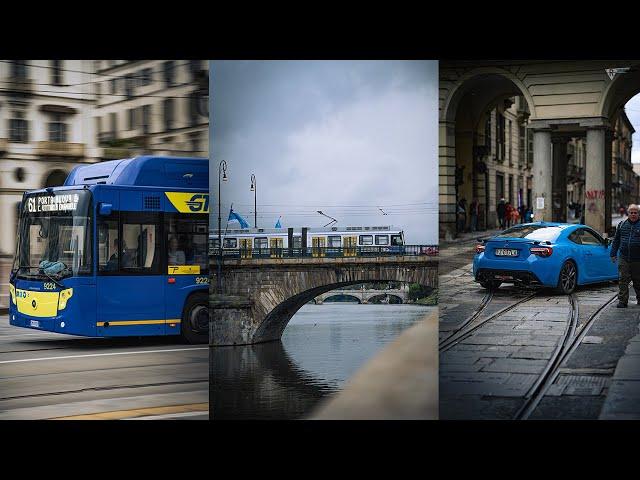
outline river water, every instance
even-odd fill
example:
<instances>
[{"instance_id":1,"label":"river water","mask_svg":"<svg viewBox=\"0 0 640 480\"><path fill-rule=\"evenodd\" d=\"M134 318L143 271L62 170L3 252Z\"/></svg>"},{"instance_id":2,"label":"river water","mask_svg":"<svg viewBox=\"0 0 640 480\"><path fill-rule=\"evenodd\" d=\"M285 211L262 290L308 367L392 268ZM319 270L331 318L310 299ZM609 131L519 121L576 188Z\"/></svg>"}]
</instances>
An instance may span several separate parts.
<instances>
[{"instance_id":1,"label":"river water","mask_svg":"<svg viewBox=\"0 0 640 480\"><path fill-rule=\"evenodd\" d=\"M299 310L284 331L281 341L248 346L211 348L210 391L211 419L298 419L307 417L322 399L339 391L350 377L371 358L404 330L427 315L434 307L401 304L393 305L360 304L340 302L320 305L306 305Z\"/></svg>"}]
</instances>

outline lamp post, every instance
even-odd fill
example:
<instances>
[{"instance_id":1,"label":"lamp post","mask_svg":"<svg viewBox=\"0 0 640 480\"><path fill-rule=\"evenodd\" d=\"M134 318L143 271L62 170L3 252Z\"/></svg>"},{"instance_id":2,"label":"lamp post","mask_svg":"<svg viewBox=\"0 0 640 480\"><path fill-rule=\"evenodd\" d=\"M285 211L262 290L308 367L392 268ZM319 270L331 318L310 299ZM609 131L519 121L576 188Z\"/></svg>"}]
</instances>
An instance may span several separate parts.
<instances>
[{"instance_id":1,"label":"lamp post","mask_svg":"<svg viewBox=\"0 0 640 480\"><path fill-rule=\"evenodd\" d=\"M254 228L258 229L257 228L257 187L256 178L254 174L251 174L251 184L250 191L254 191Z\"/></svg>"},{"instance_id":2,"label":"lamp post","mask_svg":"<svg viewBox=\"0 0 640 480\"><path fill-rule=\"evenodd\" d=\"M221 225L221 181L227 181L226 171L227 167L227 164L225 160L221 160L219 164L219 177L218 200L218 228L219 246L219 250L217 266L217 286L218 294L222 293L221 288L222 284L221 279L222 255L222 248Z\"/></svg>"}]
</instances>

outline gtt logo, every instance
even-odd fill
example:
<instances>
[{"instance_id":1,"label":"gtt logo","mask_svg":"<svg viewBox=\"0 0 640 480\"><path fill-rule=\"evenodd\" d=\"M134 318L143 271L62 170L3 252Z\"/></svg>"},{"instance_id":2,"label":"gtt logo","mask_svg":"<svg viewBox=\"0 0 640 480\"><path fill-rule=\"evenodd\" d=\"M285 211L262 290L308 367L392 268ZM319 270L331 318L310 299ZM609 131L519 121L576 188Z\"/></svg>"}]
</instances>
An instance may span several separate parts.
<instances>
[{"instance_id":1,"label":"gtt logo","mask_svg":"<svg viewBox=\"0 0 640 480\"><path fill-rule=\"evenodd\" d=\"M208 211L209 199L209 194L194 194L190 200L185 202L186 204L192 212L204 212Z\"/></svg>"}]
</instances>

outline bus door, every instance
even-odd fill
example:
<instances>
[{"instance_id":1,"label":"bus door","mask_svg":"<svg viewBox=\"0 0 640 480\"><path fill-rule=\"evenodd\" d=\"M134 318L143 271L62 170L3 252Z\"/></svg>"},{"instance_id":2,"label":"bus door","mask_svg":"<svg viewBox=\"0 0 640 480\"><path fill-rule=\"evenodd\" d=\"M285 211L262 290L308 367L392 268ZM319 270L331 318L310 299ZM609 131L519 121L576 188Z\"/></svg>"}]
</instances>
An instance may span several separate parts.
<instances>
[{"instance_id":1,"label":"bus door","mask_svg":"<svg viewBox=\"0 0 640 480\"><path fill-rule=\"evenodd\" d=\"M326 240L325 237L312 237L312 257L324 257L325 255Z\"/></svg>"},{"instance_id":2,"label":"bus door","mask_svg":"<svg viewBox=\"0 0 640 480\"><path fill-rule=\"evenodd\" d=\"M282 256L283 243L283 238L272 237L271 239L270 237L270 256L273 258L281 258Z\"/></svg>"},{"instance_id":3,"label":"bus door","mask_svg":"<svg viewBox=\"0 0 640 480\"><path fill-rule=\"evenodd\" d=\"M241 256L241 258L252 258L252 238L240 238L239 241L239 245Z\"/></svg>"},{"instance_id":4,"label":"bus door","mask_svg":"<svg viewBox=\"0 0 640 480\"><path fill-rule=\"evenodd\" d=\"M113 212L110 216L99 219L98 226L97 325L97 334L107 336L136 335L161 335L165 333L165 313L164 302L158 298L158 292L163 292L163 278L160 271L161 264L159 227L160 223L159 213Z\"/></svg>"},{"instance_id":5,"label":"bus door","mask_svg":"<svg viewBox=\"0 0 640 480\"><path fill-rule=\"evenodd\" d=\"M165 233L166 249L163 249L163 255L166 259L166 269L163 273L165 293L165 316L167 320L166 334L178 334L181 330L180 321L191 321L193 325L186 325L182 329L198 330L202 332L208 332L208 316L201 312L194 310L191 317L183 317L189 296L195 292L208 293L209 281L209 258L207 252L208 222L208 216L200 214L165 213ZM223 245L228 241L225 237Z\"/></svg>"},{"instance_id":6,"label":"bus door","mask_svg":"<svg viewBox=\"0 0 640 480\"><path fill-rule=\"evenodd\" d=\"M344 256L356 256L357 246L357 236L345 236L343 240L344 242Z\"/></svg>"}]
</instances>

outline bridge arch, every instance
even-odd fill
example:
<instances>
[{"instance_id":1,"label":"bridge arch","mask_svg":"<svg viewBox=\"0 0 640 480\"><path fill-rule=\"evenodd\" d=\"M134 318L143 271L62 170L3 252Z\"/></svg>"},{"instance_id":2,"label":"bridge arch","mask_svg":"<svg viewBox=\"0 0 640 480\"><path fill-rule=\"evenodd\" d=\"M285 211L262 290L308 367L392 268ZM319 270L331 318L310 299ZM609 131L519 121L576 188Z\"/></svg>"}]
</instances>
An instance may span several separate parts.
<instances>
[{"instance_id":1,"label":"bridge arch","mask_svg":"<svg viewBox=\"0 0 640 480\"><path fill-rule=\"evenodd\" d=\"M223 294L211 295L212 317L210 335L211 345L234 345L258 343L279 340L288 322L301 307L318 296L335 289L367 282L382 282L397 281L418 284L433 288L437 287L437 261L427 257L416 257L412 260L395 257L347 260L343 259L325 259L326 263L292 262L262 263L260 268L254 268L251 261L225 266L223 270ZM216 282L214 273L212 281L215 286Z\"/></svg>"},{"instance_id":2,"label":"bridge arch","mask_svg":"<svg viewBox=\"0 0 640 480\"><path fill-rule=\"evenodd\" d=\"M363 303L361 299L354 295L339 292L331 293L325 295L322 301L323 303L328 301L330 299L337 298L335 297L340 297L353 299L359 304Z\"/></svg>"},{"instance_id":3,"label":"bridge arch","mask_svg":"<svg viewBox=\"0 0 640 480\"><path fill-rule=\"evenodd\" d=\"M396 299L397 301L392 303L400 304L404 303L402 298L400 296L393 294L382 293L378 294L372 295L368 297L368 302L372 304L372 300L377 299L382 297L383 298L387 297Z\"/></svg>"}]
</instances>

